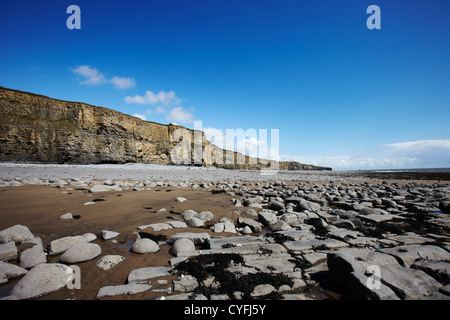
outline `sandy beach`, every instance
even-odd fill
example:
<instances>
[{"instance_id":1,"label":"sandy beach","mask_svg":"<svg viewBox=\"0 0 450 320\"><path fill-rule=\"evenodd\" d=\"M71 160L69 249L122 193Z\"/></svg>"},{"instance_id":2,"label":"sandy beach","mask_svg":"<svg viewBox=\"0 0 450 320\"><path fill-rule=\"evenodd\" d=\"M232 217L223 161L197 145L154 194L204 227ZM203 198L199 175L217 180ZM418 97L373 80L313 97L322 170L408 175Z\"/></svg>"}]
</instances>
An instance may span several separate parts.
<instances>
[{"instance_id":1,"label":"sandy beach","mask_svg":"<svg viewBox=\"0 0 450 320\"><path fill-rule=\"evenodd\" d=\"M283 188L303 186L309 188L319 185L327 187L332 184L348 187L353 186L402 185L414 183L418 186L440 185L443 190L448 190L448 174L407 174L408 180L402 180L402 173L371 174L370 178L361 173L337 172L305 172L279 173L270 179L248 171L230 171L213 169L153 167L135 166L112 166L81 166L1 164L0 169L0 231L19 224L27 226L34 236L40 238L45 248L52 240L91 233L98 236L93 242L101 247L101 255L91 260L77 263L81 271L81 289L70 289L66 287L36 298L46 300L61 300L65 299L94 300L102 287L123 285L127 283L127 278L133 270L146 267L170 267L173 256L169 251L173 244L168 241L173 235L181 232L208 233L212 238L241 237L256 237L277 233L258 216L247 213L247 209L253 208L256 214L273 206L265 202L262 207L236 206L236 198L244 200L246 196L241 190L248 192L266 187L279 192ZM301 287L285 290L292 296L299 293L305 299L339 299L340 292L310 276L304 269L297 267L292 270L300 272ZM156 299L178 294L172 286L174 280L179 279L179 275L173 274L152 278L150 282L152 288L141 293L104 297L100 299ZM173 228L159 231L147 228L141 230L137 227L171 221L186 222L182 215L187 210L210 211L214 218L200 227ZM137 254L129 250L136 241L136 231L143 231L167 237L161 243L159 251L151 254ZM112 269L104 270L95 265L105 255L120 255L126 259ZM262 223L262 231L243 235L239 220L243 218L252 219ZM237 228L235 232L214 232L214 226L224 218L229 219ZM122 184L122 191L89 192L94 185L118 184L119 179ZM21 278L19 277L0 285L0 297L7 297ZM307 231L313 223L305 224L308 220L302 224L297 224L281 230ZM108 240L104 240L97 235L103 230L118 232L118 236ZM47 255L47 263L59 263L60 255ZM305 253L320 253L322 258L320 267L324 267L323 258L329 248L315 252L310 249ZM61 220L60 216L69 212L77 219ZM16 243L19 253L32 245ZM443 244L449 247L449 234L442 234ZM317 212L325 224L331 224L331 220L327 220ZM176 202L177 197L184 197L188 201ZM18 265L20 259L16 258L9 263ZM223 186L228 182L230 189ZM339 230L345 230L340 224Z\"/></svg>"}]
</instances>

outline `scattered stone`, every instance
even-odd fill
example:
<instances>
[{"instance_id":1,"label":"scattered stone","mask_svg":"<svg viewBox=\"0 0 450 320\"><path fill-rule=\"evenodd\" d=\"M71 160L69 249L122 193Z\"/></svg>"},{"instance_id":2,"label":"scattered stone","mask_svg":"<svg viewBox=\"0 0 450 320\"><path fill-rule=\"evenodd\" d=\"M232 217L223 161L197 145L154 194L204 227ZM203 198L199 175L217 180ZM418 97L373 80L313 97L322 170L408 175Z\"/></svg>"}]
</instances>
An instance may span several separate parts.
<instances>
[{"instance_id":1,"label":"scattered stone","mask_svg":"<svg viewBox=\"0 0 450 320\"><path fill-rule=\"evenodd\" d=\"M113 268L119 264L121 262L125 260L125 257L118 255L108 255L104 256L97 261L96 266L104 270L109 270Z\"/></svg>"},{"instance_id":2,"label":"scattered stone","mask_svg":"<svg viewBox=\"0 0 450 320\"><path fill-rule=\"evenodd\" d=\"M189 275L185 276L181 276L178 280L173 280L174 291L177 292L191 292L195 290L198 286L199 284L197 280L193 276Z\"/></svg>"},{"instance_id":3,"label":"scattered stone","mask_svg":"<svg viewBox=\"0 0 450 320\"><path fill-rule=\"evenodd\" d=\"M188 220L187 219L187 224L193 227L202 227L204 225L204 221L199 218L195 217L193 217Z\"/></svg>"},{"instance_id":4,"label":"scattered stone","mask_svg":"<svg viewBox=\"0 0 450 320\"><path fill-rule=\"evenodd\" d=\"M6 277L11 279L19 277L27 273L29 271L24 268L20 267L16 265L0 261L0 274L5 274Z\"/></svg>"},{"instance_id":5,"label":"scattered stone","mask_svg":"<svg viewBox=\"0 0 450 320\"><path fill-rule=\"evenodd\" d=\"M261 284L256 286L251 294L252 297L258 297L267 295L273 292L278 291L272 285L268 284Z\"/></svg>"},{"instance_id":6,"label":"scattered stone","mask_svg":"<svg viewBox=\"0 0 450 320\"><path fill-rule=\"evenodd\" d=\"M86 242L91 242L97 239L97 236L95 234L91 233L86 233L81 236L85 238Z\"/></svg>"},{"instance_id":7,"label":"scattered stone","mask_svg":"<svg viewBox=\"0 0 450 320\"><path fill-rule=\"evenodd\" d=\"M173 243L173 247L171 248L171 252L174 256L178 256L181 253L189 253L195 251L195 246L193 241L187 238L181 238L177 240Z\"/></svg>"},{"instance_id":8,"label":"scattered stone","mask_svg":"<svg viewBox=\"0 0 450 320\"><path fill-rule=\"evenodd\" d=\"M146 280L158 277L166 276L170 275L170 271L172 270L172 267L145 267L143 268L135 269L130 272L127 279L128 283L137 282Z\"/></svg>"},{"instance_id":9,"label":"scattered stone","mask_svg":"<svg viewBox=\"0 0 450 320\"><path fill-rule=\"evenodd\" d=\"M16 243L20 243L31 239L35 237L34 236L26 226L23 226L18 224L8 228L1 231L0 232L0 242L4 242L3 243L12 241Z\"/></svg>"},{"instance_id":10,"label":"scattered stone","mask_svg":"<svg viewBox=\"0 0 450 320\"><path fill-rule=\"evenodd\" d=\"M73 219L72 213L67 213L60 216L61 221L62 220L66 220Z\"/></svg>"},{"instance_id":11,"label":"scattered stone","mask_svg":"<svg viewBox=\"0 0 450 320\"><path fill-rule=\"evenodd\" d=\"M9 241L0 245L0 261L6 261L11 260L17 258L18 254L18 251L14 241Z\"/></svg>"},{"instance_id":12,"label":"scattered stone","mask_svg":"<svg viewBox=\"0 0 450 320\"><path fill-rule=\"evenodd\" d=\"M123 190L120 186L116 185L95 185L89 189L89 192L92 193L100 192L117 191L123 191Z\"/></svg>"},{"instance_id":13,"label":"scattered stone","mask_svg":"<svg viewBox=\"0 0 450 320\"><path fill-rule=\"evenodd\" d=\"M130 283L128 284L102 287L97 294L96 299L99 299L105 297L111 296L128 295L132 295L144 292L152 288L152 285L135 283Z\"/></svg>"},{"instance_id":14,"label":"scattered stone","mask_svg":"<svg viewBox=\"0 0 450 320\"><path fill-rule=\"evenodd\" d=\"M69 237L65 237L51 241L48 245L47 248L49 255L55 255L63 253L71 247L78 244L82 243L86 243L88 241L82 236L67 236Z\"/></svg>"},{"instance_id":15,"label":"scattered stone","mask_svg":"<svg viewBox=\"0 0 450 320\"><path fill-rule=\"evenodd\" d=\"M19 299L27 299L36 298L59 290L65 287L73 273L69 267L63 264L53 263L44 263L36 266L29 271L14 287L11 292L11 295L16 297Z\"/></svg>"},{"instance_id":16,"label":"scattered stone","mask_svg":"<svg viewBox=\"0 0 450 320\"><path fill-rule=\"evenodd\" d=\"M148 238L143 238L145 239L137 239L131 248L131 251L135 253L142 254L154 253L159 251L160 249L157 243L152 240Z\"/></svg>"},{"instance_id":17,"label":"scattered stone","mask_svg":"<svg viewBox=\"0 0 450 320\"><path fill-rule=\"evenodd\" d=\"M114 238L118 236L120 234L117 232L105 230L103 230L100 232L100 236L101 236L103 240L109 240Z\"/></svg>"},{"instance_id":18,"label":"scattered stone","mask_svg":"<svg viewBox=\"0 0 450 320\"><path fill-rule=\"evenodd\" d=\"M91 260L100 255L101 253L101 248L98 244L87 243L82 243L72 246L61 255L60 260L63 263L72 264Z\"/></svg>"},{"instance_id":19,"label":"scattered stone","mask_svg":"<svg viewBox=\"0 0 450 320\"><path fill-rule=\"evenodd\" d=\"M23 250L20 254L20 266L23 268L30 269L39 264L47 262L47 257L44 252L44 246L43 248L42 240L38 237L32 239L25 242L26 243L31 243L35 245L30 248Z\"/></svg>"},{"instance_id":20,"label":"scattered stone","mask_svg":"<svg viewBox=\"0 0 450 320\"><path fill-rule=\"evenodd\" d=\"M187 201L187 199L183 197L177 197L175 201L178 202L183 202Z\"/></svg>"}]
</instances>

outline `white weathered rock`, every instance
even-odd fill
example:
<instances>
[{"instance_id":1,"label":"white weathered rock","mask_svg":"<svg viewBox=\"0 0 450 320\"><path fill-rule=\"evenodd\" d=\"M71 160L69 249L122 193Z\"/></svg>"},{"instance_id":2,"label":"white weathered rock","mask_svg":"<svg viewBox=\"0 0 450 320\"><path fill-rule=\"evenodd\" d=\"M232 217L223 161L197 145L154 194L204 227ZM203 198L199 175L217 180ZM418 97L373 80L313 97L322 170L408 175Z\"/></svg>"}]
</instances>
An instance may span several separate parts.
<instances>
[{"instance_id":1,"label":"white weathered rock","mask_svg":"<svg viewBox=\"0 0 450 320\"><path fill-rule=\"evenodd\" d=\"M53 263L44 263L36 266L29 271L14 287L11 292L11 295L16 297L19 299L27 299L39 297L56 291L61 289L67 284L69 279L73 276L72 270L67 266L63 264Z\"/></svg>"},{"instance_id":2,"label":"white weathered rock","mask_svg":"<svg viewBox=\"0 0 450 320\"><path fill-rule=\"evenodd\" d=\"M67 236L69 237L65 237L51 241L48 245L47 247L49 255L56 255L64 252L73 246L82 243L87 243L86 239L82 236Z\"/></svg>"},{"instance_id":3,"label":"white weathered rock","mask_svg":"<svg viewBox=\"0 0 450 320\"><path fill-rule=\"evenodd\" d=\"M175 201L178 202L183 202L187 201L187 199L183 197L177 197Z\"/></svg>"},{"instance_id":4,"label":"white weathered rock","mask_svg":"<svg viewBox=\"0 0 450 320\"><path fill-rule=\"evenodd\" d=\"M9 241L0 245L0 261L6 261L11 260L17 258L18 254L18 251L14 241Z\"/></svg>"},{"instance_id":5,"label":"white weathered rock","mask_svg":"<svg viewBox=\"0 0 450 320\"><path fill-rule=\"evenodd\" d=\"M104 270L109 270L113 268L119 264L121 262L125 260L125 257L118 255L108 255L104 256L97 261L96 266Z\"/></svg>"},{"instance_id":6,"label":"white weathered rock","mask_svg":"<svg viewBox=\"0 0 450 320\"><path fill-rule=\"evenodd\" d=\"M174 290L176 292L191 292L195 290L198 286L199 284L197 280L193 276L189 275L181 277L177 280L173 280Z\"/></svg>"},{"instance_id":7,"label":"white weathered rock","mask_svg":"<svg viewBox=\"0 0 450 320\"><path fill-rule=\"evenodd\" d=\"M89 192L92 193L100 192L117 191L122 191L122 189L120 186L116 185L95 185L89 189Z\"/></svg>"},{"instance_id":8,"label":"white weathered rock","mask_svg":"<svg viewBox=\"0 0 450 320\"><path fill-rule=\"evenodd\" d=\"M177 256L181 253L191 252L195 251L195 246L193 241L187 238L180 238L174 242L173 246L171 249L171 253L176 256Z\"/></svg>"},{"instance_id":9,"label":"white weathered rock","mask_svg":"<svg viewBox=\"0 0 450 320\"><path fill-rule=\"evenodd\" d=\"M410 300L424 299L425 298L432 295L437 292L441 286L441 284L423 271L414 269L395 266L383 266L381 269L381 282L389 286L401 299Z\"/></svg>"},{"instance_id":10,"label":"white weathered rock","mask_svg":"<svg viewBox=\"0 0 450 320\"><path fill-rule=\"evenodd\" d=\"M175 221L166 221L165 223L170 225L171 226L173 227L171 228L187 228L187 227L186 223L182 221L178 221L174 220Z\"/></svg>"},{"instance_id":11,"label":"white weathered rock","mask_svg":"<svg viewBox=\"0 0 450 320\"><path fill-rule=\"evenodd\" d=\"M30 269L37 265L41 263L47 263L47 257L44 252L44 249L41 238L37 237L26 242L27 243L33 243L34 245L33 247L23 250L20 254L20 266L27 269Z\"/></svg>"},{"instance_id":12,"label":"white weathered rock","mask_svg":"<svg viewBox=\"0 0 450 320\"><path fill-rule=\"evenodd\" d=\"M199 218L195 217L193 217L188 220L187 219L187 224L193 227L200 227L204 225L204 221Z\"/></svg>"},{"instance_id":13,"label":"white weathered rock","mask_svg":"<svg viewBox=\"0 0 450 320\"><path fill-rule=\"evenodd\" d=\"M63 253L60 259L61 262L69 264L77 263L85 261L88 261L93 259L101 254L101 248L99 245L91 243L81 243L71 247Z\"/></svg>"},{"instance_id":14,"label":"white weathered rock","mask_svg":"<svg viewBox=\"0 0 450 320\"><path fill-rule=\"evenodd\" d=\"M0 262L0 274L2 273L6 275L9 278L15 278L23 275L27 273L29 271L24 268L20 267L16 265L1 261Z\"/></svg>"},{"instance_id":15,"label":"white weathered rock","mask_svg":"<svg viewBox=\"0 0 450 320\"><path fill-rule=\"evenodd\" d=\"M107 240L112 239L118 236L120 233L112 231L106 230L102 230L100 234L103 240Z\"/></svg>"},{"instance_id":16,"label":"white weathered rock","mask_svg":"<svg viewBox=\"0 0 450 320\"><path fill-rule=\"evenodd\" d=\"M73 217L72 213L68 213L61 215L59 218L59 219L64 220L68 220L73 219Z\"/></svg>"},{"instance_id":17,"label":"white weathered rock","mask_svg":"<svg viewBox=\"0 0 450 320\"><path fill-rule=\"evenodd\" d=\"M381 251L385 253L389 254L395 257L401 261L405 266L410 267L415 261L423 259L434 260L446 261L450 261L450 252L437 246L431 245L402 245L404 246L393 247L395 248L382 249Z\"/></svg>"},{"instance_id":18,"label":"white weathered rock","mask_svg":"<svg viewBox=\"0 0 450 320\"><path fill-rule=\"evenodd\" d=\"M87 242L91 242L97 239L97 236L95 234L91 233L86 233L81 236L85 238Z\"/></svg>"},{"instance_id":19,"label":"white weathered rock","mask_svg":"<svg viewBox=\"0 0 450 320\"><path fill-rule=\"evenodd\" d=\"M137 239L131 248L131 251L135 253L141 254L154 253L159 251L160 249L157 243L150 239L146 238L142 239Z\"/></svg>"},{"instance_id":20,"label":"white weathered rock","mask_svg":"<svg viewBox=\"0 0 450 320\"><path fill-rule=\"evenodd\" d=\"M251 295L253 297L257 297L267 295L271 293L276 291L275 287L269 284L261 284L257 286L256 286L252 292Z\"/></svg>"},{"instance_id":21,"label":"white weathered rock","mask_svg":"<svg viewBox=\"0 0 450 320\"><path fill-rule=\"evenodd\" d=\"M148 290L153 287L152 286L147 284L129 283L130 284L111 286L107 286L100 288L100 289L97 294L96 299L99 299L103 297L123 295L131 295L140 293Z\"/></svg>"},{"instance_id":22,"label":"white weathered rock","mask_svg":"<svg viewBox=\"0 0 450 320\"><path fill-rule=\"evenodd\" d=\"M187 221L188 220L191 218L196 217L198 216L198 212L194 211L196 210L189 209L187 210L185 210L182 214L183 219Z\"/></svg>"},{"instance_id":23,"label":"white weathered rock","mask_svg":"<svg viewBox=\"0 0 450 320\"><path fill-rule=\"evenodd\" d=\"M214 217L213 213L209 211L203 211L198 214L197 218L201 219L203 222L207 222L213 219Z\"/></svg>"},{"instance_id":24,"label":"white weathered rock","mask_svg":"<svg viewBox=\"0 0 450 320\"><path fill-rule=\"evenodd\" d=\"M1 231L0 232L0 242L4 242L2 243L13 241L17 243L23 242L31 239L35 237L34 236L26 226L23 226L18 224L8 228Z\"/></svg>"},{"instance_id":25,"label":"white weathered rock","mask_svg":"<svg viewBox=\"0 0 450 320\"><path fill-rule=\"evenodd\" d=\"M274 213L266 211L262 211L258 213L258 219L264 224L268 226L269 226L274 223L277 222L278 218L277 217Z\"/></svg>"},{"instance_id":26,"label":"white weathered rock","mask_svg":"<svg viewBox=\"0 0 450 320\"><path fill-rule=\"evenodd\" d=\"M174 268L170 267L145 267L143 268L135 269L130 272L127 279L128 283L142 281L154 278L159 277L170 275L170 271Z\"/></svg>"}]
</instances>

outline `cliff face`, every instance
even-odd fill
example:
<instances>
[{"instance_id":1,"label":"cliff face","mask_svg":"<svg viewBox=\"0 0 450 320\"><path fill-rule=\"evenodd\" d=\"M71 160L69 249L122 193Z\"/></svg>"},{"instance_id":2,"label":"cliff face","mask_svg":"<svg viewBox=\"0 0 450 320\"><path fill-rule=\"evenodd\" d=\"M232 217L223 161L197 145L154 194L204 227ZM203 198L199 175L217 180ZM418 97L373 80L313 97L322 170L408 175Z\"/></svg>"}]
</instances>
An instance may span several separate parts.
<instances>
[{"instance_id":1,"label":"cliff face","mask_svg":"<svg viewBox=\"0 0 450 320\"><path fill-rule=\"evenodd\" d=\"M96 107L83 103L62 101L38 95L0 87L0 161L25 161L29 162L90 164L109 163L130 163L191 164L224 167L236 169L255 169L273 166L273 162L247 157L235 152L227 152L211 144L206 140L203 132L195 132L180 126L160 124L142 120L104 107ZM323 168L305 165L294 162L279 162L279 169L309 170ZM194 141L200 141L202 148L194 147ZM235 162L225 161L227 157Z\"/></svg>"}]
</instances>

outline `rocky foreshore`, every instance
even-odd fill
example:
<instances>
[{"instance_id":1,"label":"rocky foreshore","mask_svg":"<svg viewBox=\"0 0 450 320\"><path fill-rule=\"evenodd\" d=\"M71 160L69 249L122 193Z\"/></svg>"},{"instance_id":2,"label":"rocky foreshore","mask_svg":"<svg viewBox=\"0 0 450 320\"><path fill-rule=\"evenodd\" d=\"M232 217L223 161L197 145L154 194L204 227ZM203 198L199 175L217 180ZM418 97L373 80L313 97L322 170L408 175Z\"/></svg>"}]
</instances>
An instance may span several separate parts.
<instances>
[{"instance_id":1,"label":"rocky foreshore","mask_svg":"<svg viewBox=\"0 0 450 320\"><path fill-rule=\"evenodd\" d=\"M133 297L138 298L146 293L152 293L152 299L234 300L271 299L301 300L308 299L431 300L450 300L450 185L446 183L359 181L350 180L317 182L265 181L260 182L228 181L192 182L62 179L45 180L36 178L15 179L0 180L0 186L6 190L28 186L52 188L64 193L78 191L96 198L83 204L92 207L99 206L103 194L119 196L126 192L134 192L146 198L147 192L179 190L183 196L174 196L165 208L153 208L155 214L167 213L160 220L131 226L136 230L125 235L113 230L93 228L88 232L47 237L45 242L25 223L12 225L0 231L0 284L9 288L1 299L28 299L41 298L76 283L76 265L84 269L89 261L98 269L109 273L129 259L146 259L153 262L131 270L121 279L106 277L94 299ZM204 199L227 199L230 213L227 217L204 205L200 206L190 200L192 190L202 191ZM121 252L108 245L120 242L121 235L131 240ZM67 214L60 216L61 222L82 221L86 216ZM168 253L167 259L155 258L164 251Z\"/></svg>"}]
</instances>

